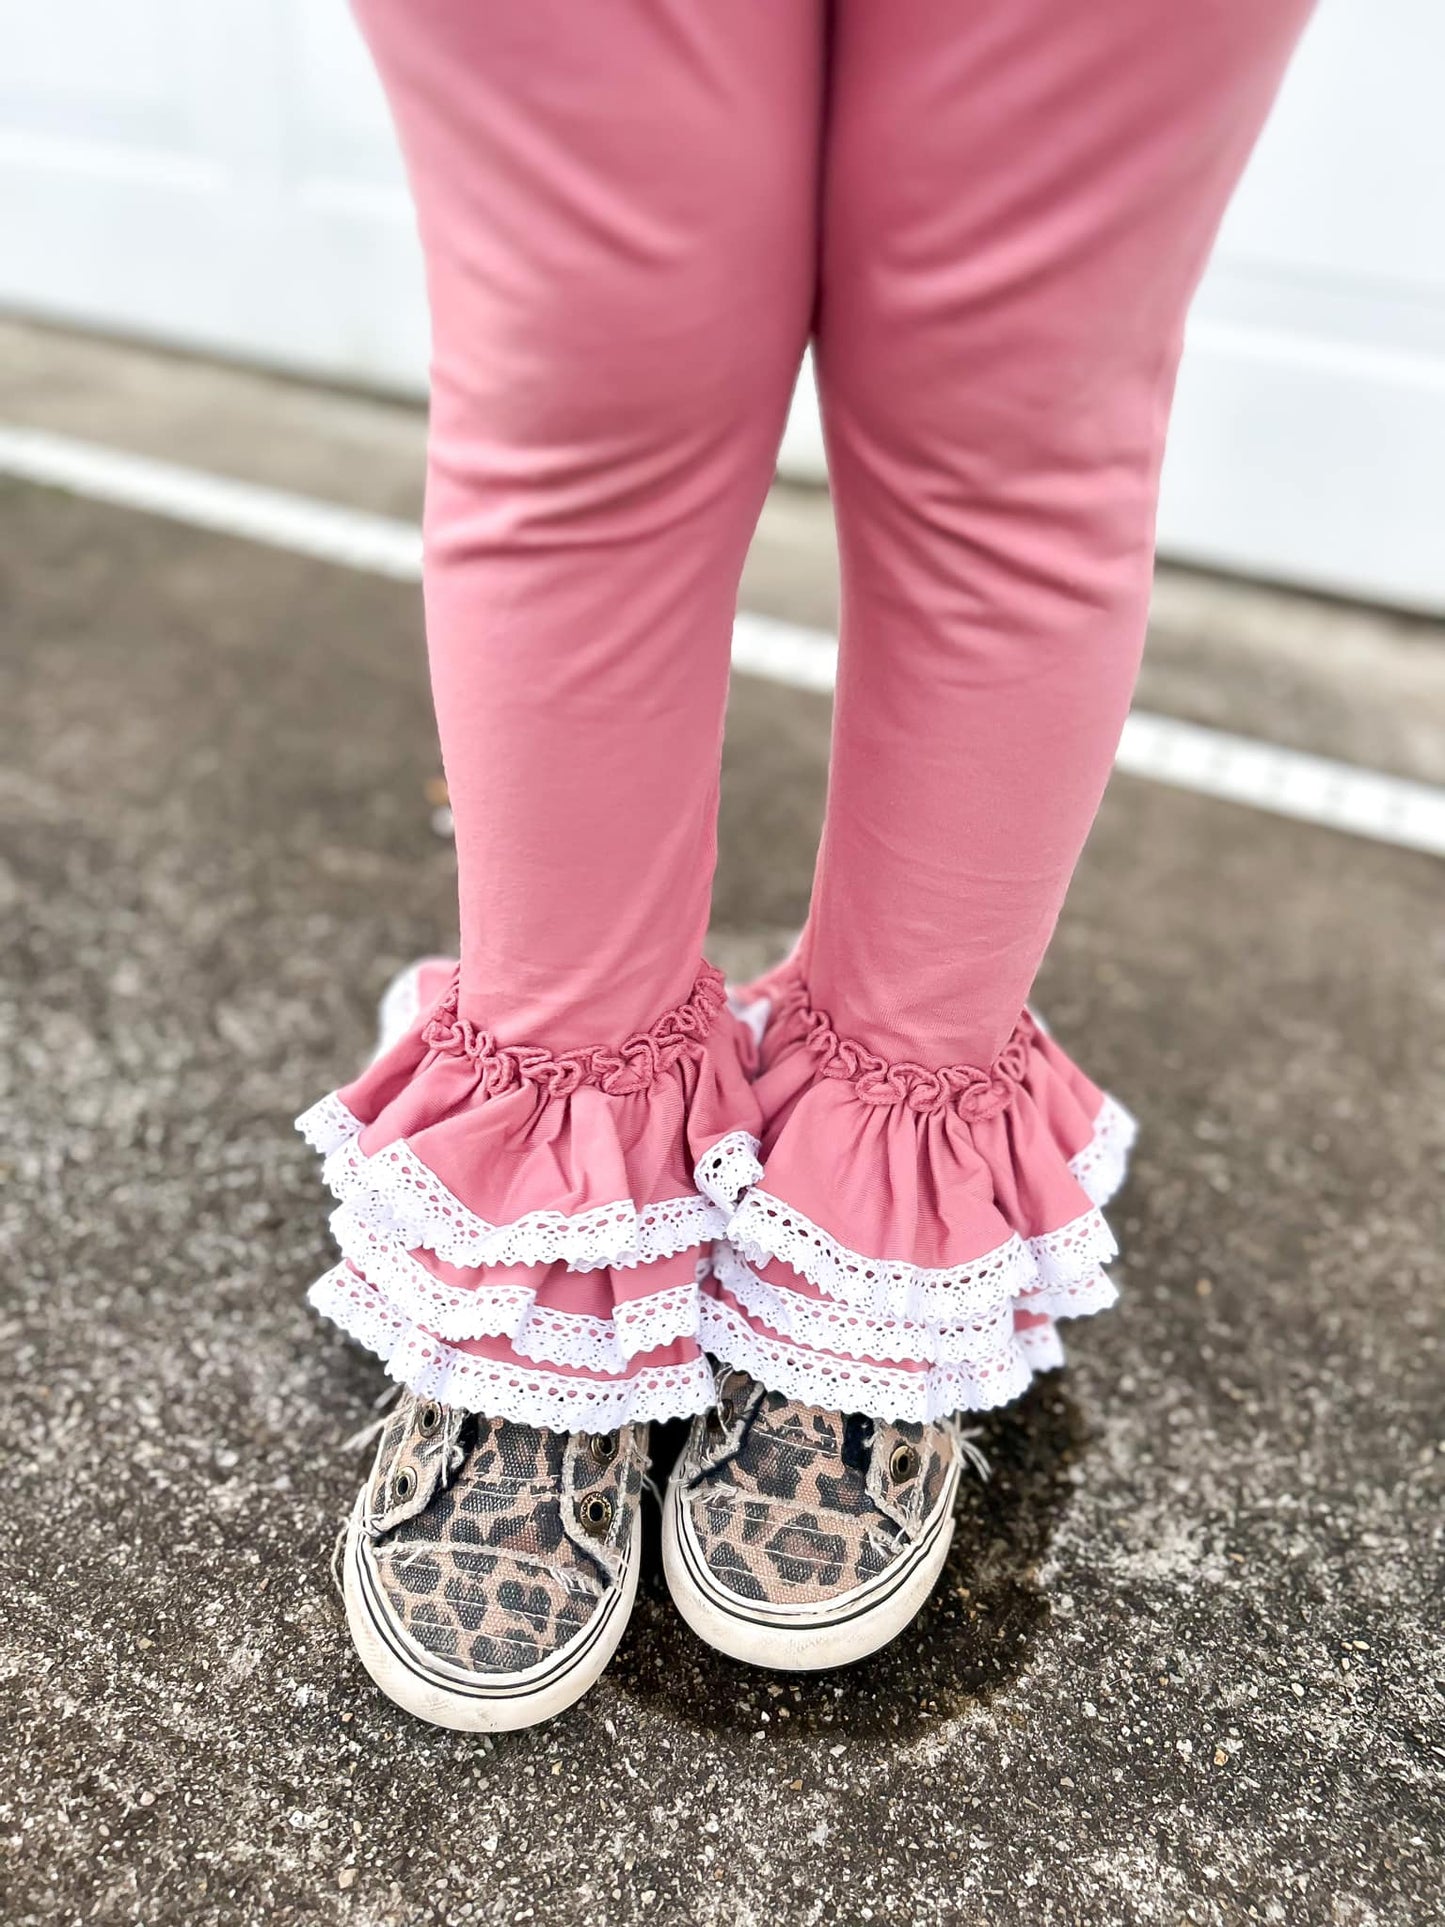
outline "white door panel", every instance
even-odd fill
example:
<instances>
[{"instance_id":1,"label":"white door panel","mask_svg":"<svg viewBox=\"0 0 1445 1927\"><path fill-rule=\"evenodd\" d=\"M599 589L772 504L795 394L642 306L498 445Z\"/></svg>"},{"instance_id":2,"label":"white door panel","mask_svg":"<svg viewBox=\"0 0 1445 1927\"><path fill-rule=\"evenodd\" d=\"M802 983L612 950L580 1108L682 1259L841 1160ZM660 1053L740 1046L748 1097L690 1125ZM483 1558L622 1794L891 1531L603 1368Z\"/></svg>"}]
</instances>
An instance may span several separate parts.
<instances>
[{"instance_id":1,"label":"white door panel","mask_svg":"<svg viewBox=\"0 0 1445 1927\"><path fill-rule=\"evenodd\" d=\"M1445 13L1431 0L1324 0L1231 210L1194 309L1178 391L1160 511L1160 547L1178 557L1428 609L1445 610L1445 146L1438 96L1445 46Z\"/></svg>"},{"instance_id":2,"label":"white door panel","mask_svg":"<svg viewBox=\"0 0 1445 1927\"><path fill-rule=\"evenodd\" d=\"M381 90L341 0L29 0L0 0L0 300L23 310L418 393L425 384L426 326L420 267L402 175ZM1171 555L1415 606L1445 610L1445 217L1445 121L1436 104L1445 58L1445 13L1434 0L1324 0L1224 230L1192 319L1161 503L1160 544ZM789 473L821 474L821 447L809 380L803 381L783 453Z\"/></svg>"}]
</instances>

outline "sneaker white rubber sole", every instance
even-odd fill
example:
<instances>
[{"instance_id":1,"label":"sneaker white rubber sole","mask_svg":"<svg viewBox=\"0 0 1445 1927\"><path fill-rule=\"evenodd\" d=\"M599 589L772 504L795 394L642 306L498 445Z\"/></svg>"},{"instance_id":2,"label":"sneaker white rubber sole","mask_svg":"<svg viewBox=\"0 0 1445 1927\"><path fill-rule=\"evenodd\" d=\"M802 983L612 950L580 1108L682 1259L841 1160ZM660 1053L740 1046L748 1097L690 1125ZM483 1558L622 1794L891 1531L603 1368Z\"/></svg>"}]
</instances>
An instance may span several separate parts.
<instances>
[{"instance_id":1,"label":"sneaker white rubber sole","mask_svg":"<svg viewBox=\"0 0 1445 1927\"><path fill-rule=\"evenodd\" d=\"M579 1700L598 1679L614 1655L631 1616L638 1583L640 1532L631 1532L623 1575L586 1627L556 1653L525 1671L503 1674L472 1673L437 1659L407 1634L389 1608L368 1555L362 1524L364 1492L349 1523L344 1560L344 1593L348 1625L355 1648L372 1680L388 1698L412 1715L431 1724L460 1731L498 1733L526 1728L555 1717Z\"/></svg>"},{"instance_id":2,"label":"sneaker white rubber sole","mask_svg":"<svg viewBox=\"0 0 1445 1927\"><path fill-rule=\"evenodd\" d=\"M678 1480L670 1481L663 1510L663 1567L672 1598L685 1621L707 1643L735 1660L778 1671L814 1671L847 1665L881 1648L905 1629L926 1603L944 1565L954 1531L953 1507L960 1476L960 1460L956 1455L938 1502L912 1546L877 1577L828 1600L797 1605L748 1600L722 1586L706 1565Z\"/></svg>"},{"instance_id":3,"label":"sneaker white rubber sole","mask_svg":"<svg viewBox=\"0 0 1445 1927\"><path fill-rule=\"evenodd\" d=\"M442 959L422 958L404 966L390 981L383 992L378 1007L378 1033L372 1060L382 1055L405 1034L422 1012L421 983L424 970L433 963L440 963Z\"/></svg>"}]
</instances>

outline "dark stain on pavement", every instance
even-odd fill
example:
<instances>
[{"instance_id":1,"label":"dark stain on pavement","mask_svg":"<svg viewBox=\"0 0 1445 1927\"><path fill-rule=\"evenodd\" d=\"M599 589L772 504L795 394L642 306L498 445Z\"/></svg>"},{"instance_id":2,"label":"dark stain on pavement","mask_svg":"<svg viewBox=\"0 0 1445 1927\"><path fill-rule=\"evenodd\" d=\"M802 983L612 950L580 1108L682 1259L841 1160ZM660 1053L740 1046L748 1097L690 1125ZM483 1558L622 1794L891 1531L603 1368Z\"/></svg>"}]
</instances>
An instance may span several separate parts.
<instances>
[{"instance_id":1,"label":"dark stain on pavement","mask_svg":"<svg viewBox=\"0 0 1445 1927\"><path fill-rule=\"evenodd\" d=\"M665 1597L656 1508L648 1506L643 1602L613 1670L624 1689L644 1697L661 1694L674 1717L705 1732L755 1733L765 1713L775 1743L859 1732L907 1735L929 1721L953 1716L1002 1693L1029 1663L1036 1640L1049 1621L1049 1604L1037 1584L1037 1573L1086 1445L1079 1409L1055 1381L1040 1381L1015 1406L977 1418L967 1429L991 1468L987 1481L967 1467L957 1501L954 1543L934 1596L914 1624L880 1652L843 1670L770 1676L726 1658L680 1625ZM654 1476L661 1485L686 1433L681 1424L654 1429ZM686 1665L680 1683L645 1650L661 1642Z\"/></svg>"}]
</instances>

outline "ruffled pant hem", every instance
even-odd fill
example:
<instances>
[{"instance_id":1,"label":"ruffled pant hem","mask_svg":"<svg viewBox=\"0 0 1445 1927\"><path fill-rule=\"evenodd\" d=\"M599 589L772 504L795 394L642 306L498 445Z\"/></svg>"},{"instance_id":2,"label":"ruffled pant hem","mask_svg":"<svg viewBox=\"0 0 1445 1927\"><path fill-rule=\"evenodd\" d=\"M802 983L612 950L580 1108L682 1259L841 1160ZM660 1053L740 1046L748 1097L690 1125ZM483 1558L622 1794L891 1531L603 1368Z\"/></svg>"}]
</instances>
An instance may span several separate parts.
<instances>
[{"instance_id":1,"label":"ruffled pant hem","mask_svg":"<svg viewBox=\"0 0 1445 1927\"><path fill-rule=\"evenodd\" d=\"M956 1102L926 1106L861 1096L848 1079L818 1074L815 1018L794 992L745 1013L696 992L680 1043L665 1019L631 1053L591 1053L624 1089L601 1090L591 1059L582 1079L497 1075L492 1040L458 1039L445 1018L453 968L439 961L408 972L387 995L381 1052L364 1074L298 1119L340 1204L331 1221L341 1260L312 1287L309 1300L413 1391L492 1416L568 1432L692 1415L712 1402L714 1362L743 1369L790 1398L885 1419L925 1421L1010 1402L1036 1373L1064 1362L1057 1321L1105 1309L1117 1295L1104 1270L1116 1247L1100 1210L1124 1177L1134 1123L1031 1024L1015 1059L1004 1104L970 1118Z\"/></svg>"}]
</instances>

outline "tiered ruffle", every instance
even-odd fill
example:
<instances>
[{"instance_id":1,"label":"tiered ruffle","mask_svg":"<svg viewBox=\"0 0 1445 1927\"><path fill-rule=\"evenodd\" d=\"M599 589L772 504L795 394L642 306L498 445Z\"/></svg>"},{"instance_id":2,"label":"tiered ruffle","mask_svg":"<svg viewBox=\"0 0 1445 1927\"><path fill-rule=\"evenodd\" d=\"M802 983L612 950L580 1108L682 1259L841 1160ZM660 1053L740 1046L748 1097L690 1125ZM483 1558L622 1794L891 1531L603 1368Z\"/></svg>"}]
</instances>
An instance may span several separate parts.
<instances>
[{"instance_id":1,"label":"tiered ruffle","mask_svg":"<svg viewBox=\"0 0 1445 1927\"><path fill-rule=\"evenodd\" d=\"M763 1116L762 1173L734 1205L703 1308L700 1333L709 1350L779 1390L812 1403L895 1419L928 1420L964 1409L984 1409L1017 1397L1037 1371L1063 1362L1056 1321L1097 1311L1116 1301L1105 1268L1117 1248L1100 1209L1121 1184L1135 1127L1127 1112L1093 1085L1027 1013L992 1066L935 1068L886 1062L835 1031L789 965L752 993L765 1017L756 1092Z\"/></svg>"},{"instance_id":2,"label":"tiered ruffle","mask_svg":"<svg viewBox=\"0 0 1445 1927\"><path fill-rule=\"evenodd\" d=\"M398 979L383 1009L383 1049L359 1078L297 1119L339 1204L330 1222L342 1259L311 1288L311 1303L381 1357L395 1378L443 1402L558 1430L596 1430L703 1410L712 1398L712 1371L698 1345L700 1284L735 1198L757 1172L757 1108L747 1073L751 1041L726 1007L721 977L706 966L686 1002L618 1047L559 1054L504 1045L457 1017L455 969L431 962Z\"/></svg>"},{"instance_id":3,"label":"tiered ruffle","mask_svg":"<svg viewBox=\"0 0 1445 1927\"><path fill-rule=\"evenodd\" d=\"M297 1120L324 1161L341 1261L312 1287L311 1299L414 1390L449 1403L559 1430L605 1430L627 1421L690 1415L712 1401L710 1354L805 1402L892 1418L926 1419L1011 1400L1036 1371L1062 1362L1056 1320L1102 1309L1116 1295L1102 1269L1116 1249L1099 1209L1120 1183L1134 1126L1026 1015L998 1061L986 1068L889 1065L834 1031L789 966L755 989L741 1014L725 1003L720 976L705 966L688 1001L618 1047L559 1054L503 1044L457 1017L455 967L438 960L407 972L387 996L381 1053L361 1076Z\"/></svg>"}]
</instances>

